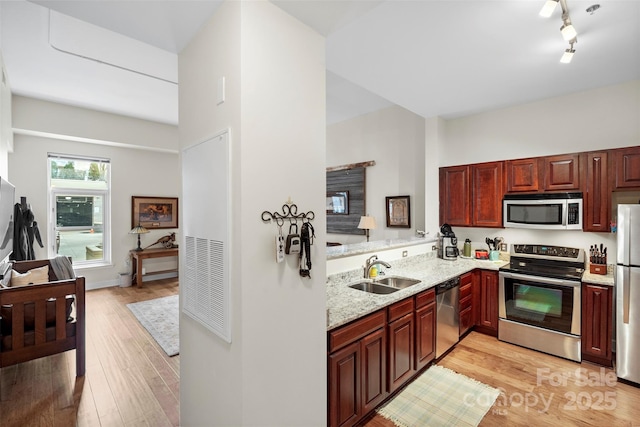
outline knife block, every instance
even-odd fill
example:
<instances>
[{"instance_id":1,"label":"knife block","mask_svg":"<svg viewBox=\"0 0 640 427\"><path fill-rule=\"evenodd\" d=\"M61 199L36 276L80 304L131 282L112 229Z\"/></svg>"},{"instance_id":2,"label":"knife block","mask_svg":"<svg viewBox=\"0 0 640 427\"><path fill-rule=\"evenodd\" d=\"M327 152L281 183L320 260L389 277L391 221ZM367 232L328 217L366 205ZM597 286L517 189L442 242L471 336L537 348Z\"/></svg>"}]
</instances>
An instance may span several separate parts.
<instances>
[{"instance_id":1,"label":"knife block","mask_svg":"<svg viewBox=\"0 0 640 427\"><path fill-rule=\"evenodd\" d=\"M590 264L590 273L594 274L605 275L607 274L607 264Z\"/></svg>"}]
</instances>

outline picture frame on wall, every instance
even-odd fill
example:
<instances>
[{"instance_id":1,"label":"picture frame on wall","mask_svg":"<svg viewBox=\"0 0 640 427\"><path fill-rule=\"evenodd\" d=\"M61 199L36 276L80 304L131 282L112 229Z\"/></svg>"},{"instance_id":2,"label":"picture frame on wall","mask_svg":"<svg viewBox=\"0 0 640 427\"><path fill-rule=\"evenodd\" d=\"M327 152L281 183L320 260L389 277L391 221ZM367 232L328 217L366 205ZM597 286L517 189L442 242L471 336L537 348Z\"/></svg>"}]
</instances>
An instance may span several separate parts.
<instances>
[{"instance_id":1,"label":"picture frame on wall","mask_svg":"<svg viewBox=\"0 0 640 427\"><path fill-rule=\"evenodd\" d=\"M178 198L172 197L158 197L132 196L132 206L131 229L140 225L148 229L161 229L178 228Z\"/></svg>"},{"instance_id":2,"label":"picture frame on wall","mask_svg":"<svg viewBox=\"0 0 640 427\"><path fill-rule=\"evenodd\" d=\"M410 207L410 196L407 195L403 196L386 196L386 223L387 227L407 228L411 228Z\"/></svg>"}]
</instances>

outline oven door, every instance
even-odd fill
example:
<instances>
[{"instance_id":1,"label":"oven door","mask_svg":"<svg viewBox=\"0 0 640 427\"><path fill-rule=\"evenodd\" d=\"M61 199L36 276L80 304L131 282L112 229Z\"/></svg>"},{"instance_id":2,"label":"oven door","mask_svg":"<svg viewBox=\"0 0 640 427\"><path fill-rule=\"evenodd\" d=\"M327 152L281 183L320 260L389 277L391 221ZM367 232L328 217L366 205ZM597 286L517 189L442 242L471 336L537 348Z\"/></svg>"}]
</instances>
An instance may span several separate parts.
<instances>
[{"instance_id":1,"label":"oven door","mask_svg":"<svg viewBox=\"0 0 640 427\"><path fill-rule=\"evenodd\" d=\"M563 280L501 271L499 287L499 317L508 320L574 335L580 335L580 323L581 285L580 281Z\"/></svg>"}]
</instances>

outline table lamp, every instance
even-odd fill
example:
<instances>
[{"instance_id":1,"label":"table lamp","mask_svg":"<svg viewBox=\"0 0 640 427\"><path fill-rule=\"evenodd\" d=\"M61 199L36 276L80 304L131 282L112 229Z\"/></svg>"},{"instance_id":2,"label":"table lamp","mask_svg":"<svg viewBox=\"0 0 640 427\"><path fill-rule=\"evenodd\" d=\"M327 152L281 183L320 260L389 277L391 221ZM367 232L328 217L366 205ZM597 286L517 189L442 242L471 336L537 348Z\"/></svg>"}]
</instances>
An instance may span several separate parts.
<instances>
[{"instance_id":1,"label":"table lamp","mask_svg":"<svg viewBox=\"0 0 640 427\"><path fill-rule=\"evenodd\" d=\"M141 245L140 234L150 233L148 232L150 231L143 227L139 224L137 226L132 229L129 233L130 234L136 234L137 236L137 247L134 251L142 251Z\"/></svg>"},{"instance_id":2,"label":"table lamp","mask_svg":"<svg viewBox=\"0 0 640 427\"><path fill-rule=\"evenodd\" d=\"M369 242L369 230L371 229L375 229L376 227L376 222L374 217L370 216L360 216L360 221L357 227L357 228L362 229L366 230L365 231L367 242Z\"/></svg>"}]
</instances>

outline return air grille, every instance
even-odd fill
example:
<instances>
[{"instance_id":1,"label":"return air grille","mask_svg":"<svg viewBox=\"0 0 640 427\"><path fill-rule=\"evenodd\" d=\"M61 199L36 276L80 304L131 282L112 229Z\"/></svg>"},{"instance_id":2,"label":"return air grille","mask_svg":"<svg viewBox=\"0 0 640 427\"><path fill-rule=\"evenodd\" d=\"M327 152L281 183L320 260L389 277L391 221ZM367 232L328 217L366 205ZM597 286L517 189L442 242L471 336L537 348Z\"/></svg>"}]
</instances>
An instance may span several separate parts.
<instances>
[{"instance_id":1,"label":"return air grille","mask_svg":"<svg viewBox=\"0 0 640 427\"><path fill-rule=\"evenodd\" d=\"M184 306L183 311L192 318L198 321L213 332L224 337L228 337L229 329L226 310L228 306L227 302L229 297L224 285L224 242L186 236L186 248L184 280L183 285Z\"/></svg>"}]
</instances>

